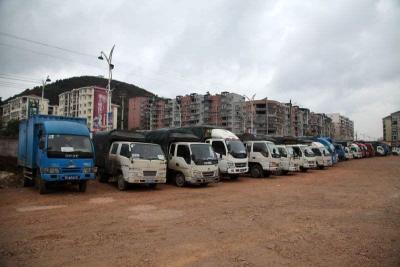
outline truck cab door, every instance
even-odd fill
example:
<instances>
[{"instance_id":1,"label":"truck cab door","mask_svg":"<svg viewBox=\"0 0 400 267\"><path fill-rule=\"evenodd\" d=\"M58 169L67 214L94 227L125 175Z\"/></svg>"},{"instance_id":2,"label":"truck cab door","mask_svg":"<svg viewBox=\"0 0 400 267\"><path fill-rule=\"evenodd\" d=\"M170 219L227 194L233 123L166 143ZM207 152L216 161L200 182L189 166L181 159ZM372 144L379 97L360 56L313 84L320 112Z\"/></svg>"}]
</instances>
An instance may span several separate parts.
<instances>
[{"instance_id":1,"label":"truck cab door","mask_svg":"<svg viewBox=\"0 0 400 267\"><path fill-rule=\"evenodd\" d=\"M221 172L227 172L227 149L224 141L222 140L210 140L211 145L214 151L216 152L218 160L218 165Z\"/></svg>"},{"instance_id":2,"label":"truck cab door","mask_svg":"<svg viewBox=\"0 0 400 267\"><path fill-rule=\"evenodd\" d=\"M113 143L111 147L109 152L108 157L105 157L105 164L107 172L111 174L115 174L115 162L117 157L117 153L119 153L119 144L117 143Z\"/></svg>"}]
</instances>

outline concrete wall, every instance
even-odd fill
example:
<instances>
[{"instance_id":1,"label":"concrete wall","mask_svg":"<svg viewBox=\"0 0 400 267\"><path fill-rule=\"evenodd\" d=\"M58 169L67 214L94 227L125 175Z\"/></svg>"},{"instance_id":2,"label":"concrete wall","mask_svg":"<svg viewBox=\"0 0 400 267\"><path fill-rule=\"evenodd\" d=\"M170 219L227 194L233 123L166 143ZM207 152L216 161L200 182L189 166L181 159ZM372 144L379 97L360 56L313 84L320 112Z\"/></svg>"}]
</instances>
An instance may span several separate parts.
<instances>
[{"instance_id":1,"label":"concrete wall","mask_svg":"<svg viewBox=\"0 0 400 267\"><path fill-rule=\"evenodd\" d=\"M7 139L3 137L0 137L0 156L6 156L17 157L18 145L18 139Z\"/></svg>"}]
</instances>

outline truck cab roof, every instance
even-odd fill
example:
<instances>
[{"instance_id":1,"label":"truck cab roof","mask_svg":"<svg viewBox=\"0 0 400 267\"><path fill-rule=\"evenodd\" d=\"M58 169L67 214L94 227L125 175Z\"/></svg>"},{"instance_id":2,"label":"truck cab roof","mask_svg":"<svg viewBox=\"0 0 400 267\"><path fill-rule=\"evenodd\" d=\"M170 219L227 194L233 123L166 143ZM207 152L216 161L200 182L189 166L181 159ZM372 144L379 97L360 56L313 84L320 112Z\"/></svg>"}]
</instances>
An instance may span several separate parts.
<instances>
[{"instance_id":1,"label":"truck cab roof","mask_svg":"<svg viewBox=\"0 0 400 267\"><path fill-rule=\"evenodd\" d=\"M81 124L71 121L59 121L53 120L55 121L44 121L42 122L44 129L47 134L64 134L66 133L72 135L78 135L89 136L89 131L86 125ZM65 130L68 129L68 131Z\"/></svg>"}]
</instances>

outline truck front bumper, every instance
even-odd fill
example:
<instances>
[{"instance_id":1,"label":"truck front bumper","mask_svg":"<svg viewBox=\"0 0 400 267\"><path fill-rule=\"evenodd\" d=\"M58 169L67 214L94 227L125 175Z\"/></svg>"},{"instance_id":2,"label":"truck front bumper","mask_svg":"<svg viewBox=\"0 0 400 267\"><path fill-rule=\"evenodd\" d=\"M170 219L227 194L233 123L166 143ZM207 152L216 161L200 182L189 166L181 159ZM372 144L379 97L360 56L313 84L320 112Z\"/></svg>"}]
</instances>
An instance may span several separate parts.
<instances>
[{"instance_id":1,"label":"truck front bumper","mask_svg":"<svg viewBox=\"0 0 400 267\"><path fill-rule=\"evenodd\" d=\"M197 178L193 177L187 178L186 181L190 184L196 185L208 183L218 183L220 179L219 180L219 176L211 176L209 177L201 177Z\"/></svg>"},{"instance_id":2,"label":"truck front bumper","mask_svg":"<svg viewBox=\"0 0 400 267\"><path fill-rule=\"evenodd\" d=\"M40 175L43 180L49 182L73 182L91 180L97 179L95 173L71 173L49 174L45 174L43 173Z\"/></svg>"},{"instance_id":3,"label":"truck front bumper","mask_svg":"<svg viewBox=\"0 0 400 267\"><path fill-rule=\"evenodd\" d=\"M166 178L164 177L131 177L127 179L127 182L130 183L139 184L143 184L166 183Z\"/></svg>"},{"instance_id":4,"label":"truck front bumper","mask_svg":"<svg viewBox=\"0 0 400 267\"><path fill-rule=\"evenodd\" d=\"M227 171L228 174L243 174L248 172L248 167L242 167L240 168L228 168Z\"/></svg>"}]
</instances>

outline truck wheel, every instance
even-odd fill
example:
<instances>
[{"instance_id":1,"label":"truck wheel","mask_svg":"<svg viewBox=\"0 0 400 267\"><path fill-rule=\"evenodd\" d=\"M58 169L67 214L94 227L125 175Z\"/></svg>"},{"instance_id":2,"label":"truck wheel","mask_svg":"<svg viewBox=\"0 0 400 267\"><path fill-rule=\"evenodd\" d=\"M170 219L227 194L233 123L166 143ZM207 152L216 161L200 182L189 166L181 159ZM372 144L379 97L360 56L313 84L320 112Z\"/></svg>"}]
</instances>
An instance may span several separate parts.
<instances>
[{"instance_id":1,"label":"truck wheel","mask_svg":"<svg viewBox=\"0 0 400 267\"><path fill-rule=\"evenodd\" d=\"M185 178L183 174L181 173L177 173L175 176L175 177L174 181L176 186L179 187L183 187L185 184Z\"/></svg>"},{"instance_id":2,"label":"truck wheel","mask_svg":"<svg viewBox=\"0 0 400 267\"><path fill-rule=\"evenodd\" d=\"M48 193L48 190L47 185L45 181L39 177L37 177L35 181L35 184L38 189L40 194L44 194Z\"/></svg>"},{"instance_id":3,"label":"truck wheel","mask_svg":"<svg viewBox=\"0 0 400 267\"><path fill-rule=\"evenodd\" d=\"M254 178L258 178L262 177L263 174L263 170L261 166L257 164L253 164L255 165L251 165L250 170L251 176Z\"/></svg>"},{"instance_id":4,"label":"truck wheel","mask_svg":"<svg viewBox=\"0 0 400 267\"><path fill-rule=\"evenodd\" d=\"M290 172L287 170L283 170L282 173L284 175L286 175Z\"/></svg>"},{"instance_id":5,"label":"truck wheel","mask_svg":"<svg viewBox=\"0 0 400 267\"><path fill-rule=\"evenodd\" d=\"M117 177L117 185L119 190L122 191L126 190L128 186L128 184L125 180L122 174L123 173L119 173Z\"/></svg>"},{"instance_id":6,"label":"truck wheel","mask_svg":"<svg viewBox=\"0 0 400 267\"><path fill-rule=\"evenodd\" d=\"M320 165L317 167L321 170L324 169L324 165Z\"/></svg>"},{"instance_id":7,"label":"truck wheel","mask_svg":"<svg viewBox=\"0 0 400 267\"><path fill-rule=\"evenodd\" d=\"M79 181L78 188L79 192L85 192L87 188L87 181L81 181L80 183Z\"/></svg>"}]
</instances>

